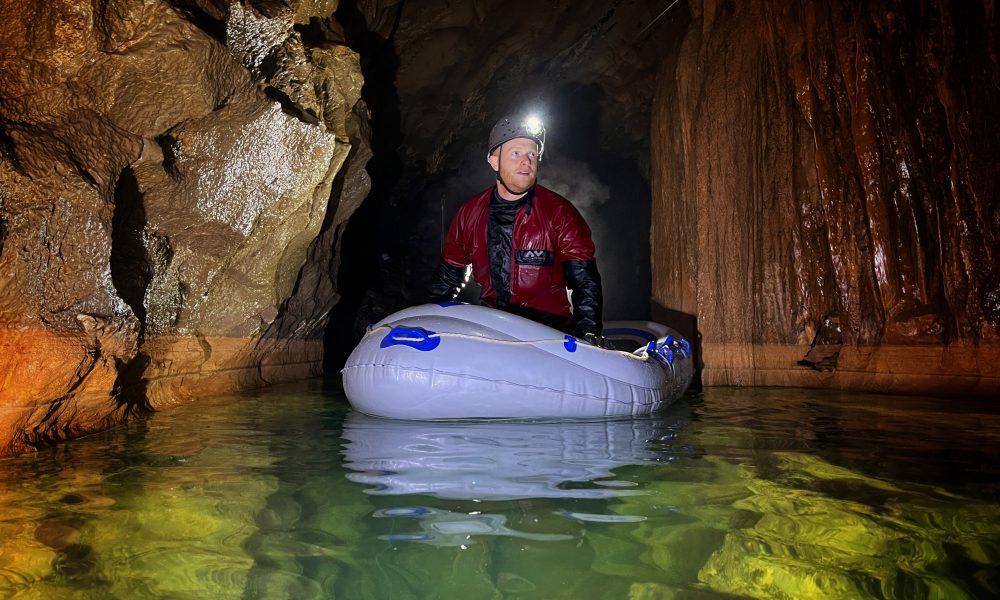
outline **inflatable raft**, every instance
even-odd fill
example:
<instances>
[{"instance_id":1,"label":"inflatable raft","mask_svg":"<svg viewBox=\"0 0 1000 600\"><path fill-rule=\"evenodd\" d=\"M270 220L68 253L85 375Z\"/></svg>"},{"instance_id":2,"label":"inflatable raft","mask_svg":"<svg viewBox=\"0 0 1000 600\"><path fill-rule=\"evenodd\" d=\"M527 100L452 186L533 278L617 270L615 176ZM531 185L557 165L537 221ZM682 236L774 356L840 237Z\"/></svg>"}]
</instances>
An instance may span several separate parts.
<instances>
[{"instance_id":1,"label":"inflatable raft","mask_svg":"<svg viewBox=\"0 0 1000 600\"><path fill-rule=\"evenodd\" d=\"M604 334L617 349L602 349L525 318L488 307L459 303L418 305L395 313L371 326L342 369L345 393L354 409L370 415L404 419L599 417L649 414L666 406L684 393L692 378L694 368L690 344L667 327L656 323L626 321L606 323Z\"/></svg>"}]
</instances>

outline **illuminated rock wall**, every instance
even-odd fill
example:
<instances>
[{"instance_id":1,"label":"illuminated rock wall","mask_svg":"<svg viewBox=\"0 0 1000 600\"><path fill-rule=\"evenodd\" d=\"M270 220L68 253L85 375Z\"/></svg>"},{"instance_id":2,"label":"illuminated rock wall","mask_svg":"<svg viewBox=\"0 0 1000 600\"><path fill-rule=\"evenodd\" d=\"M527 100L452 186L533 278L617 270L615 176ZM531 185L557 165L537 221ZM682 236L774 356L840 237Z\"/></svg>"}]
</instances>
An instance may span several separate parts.
<instances>
[{"instance_id":1,"label":"illuminated rock wall","mask_svg":"<svg viewBox=\"0 0 1000 600\"><path fill-rule=\"evenodd\" d=\"M816 385L913 393L995 394L1000 387L1000 173L996 166L1000 153L1000 75L996 9L993 2L873 2L854 9L851 3L719 2L691 0L692 21L676 58L670 57L661 71L652 121L653 298L665 307L695 316L702 339L703 381L708 384Z\"/></svg>"},{"instance_id":2,"label":"illuminated rock wall","mask_svg":"<svg viewBox=\"0 0 1000 600\"><path fill-rule=\"evenodd\" d=\"M112 0L101 2L7 0L0 35L0 454L21 451L117 423L136 412L210 393L319 374L322 330L339 295L336 285L345 223L368 193L369 109L361 100L361 61L345 42L384 52L366 57L383 86L367 92L382 114L382 172L371 226L357 237L394 240L402 263L419 262L404 253L420 247L436 261L445 195L424 182L437 175L455 204L471 192L463 177L482 166L482 139L498 114L553 95L591 94L594 105L586 146L611 171L618 155L642 178L649 99L654 96L651 135L653 298L659 305L697 318L706 383L821 385L909 392L995 393L1000 387L1000 289L998 176L1000 87L996 10L993 2L874 2L857 11L816 1L638 3L428 2L305 0ZM556 113L543 180L570 151ZM618 233L601 240L608 249L626 237ZM609 210L631 215L619 196ZM426 282L413 276L399 285L415 289Z\"/></svg>"},{"instance_id":3,"label":"illuminated rock wall","mask_svg":"<svg viewBox=\"0 0 1000 600\"><path fill-rule=\"evenodd\" d=\"M314 14L331 15L337 2L248 3L89 2L12 0L3 4L0 49L0 455L22 451L118 423L132 414L199 395L318 375L322 364L322 330L336 298L339 235L343 225L367 193L367 110L359 100L362 81L358 57L342 44L306 44L299 30Z\"/></svg>"}]
</instances>

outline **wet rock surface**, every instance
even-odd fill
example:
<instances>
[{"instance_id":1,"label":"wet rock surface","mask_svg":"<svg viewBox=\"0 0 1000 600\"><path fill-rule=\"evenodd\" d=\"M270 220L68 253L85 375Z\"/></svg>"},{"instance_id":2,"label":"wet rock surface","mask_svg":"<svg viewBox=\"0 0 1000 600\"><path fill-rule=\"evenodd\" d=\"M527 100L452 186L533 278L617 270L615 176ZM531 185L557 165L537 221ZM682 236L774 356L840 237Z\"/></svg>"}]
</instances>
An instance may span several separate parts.
<instances>
[{"instance_id":1,"label":"wet rock surface","mask_svg":"<svg viewBox=\"0 0 1000 600\"><path fill-rule=\"evenodd\" d=\"M707 383L815 384L918 393L994 393L1000 386L1000 318L996 301L1000 281L997 161L1000 131L993 116L1000 106L996 10L991 2L875 2L861 8L817 2L788 6L783 2L727 3L691 1L692 20L675 63L668 63L660 77L653 119L653 298L667 307L697 316ZM686 234L687 243L669 243L678 229ZM829 342L829 322L837 321L837 340Z\"/></svg>"},{"instance_id":2,"label":"wet rock surface","mask_svg":"<svg viewBox=\"0 0 1000 600\"><path fill-rule=\"evenodd\" d=\"M323 362L323 338L349 342L367 323L420 299L439 252L442 230L463 199L492 182L483 157L486 133L500 114L541 108L551 129L539 180L576 201L594 228L611 318L645 318L649 302L699 335L705 383L817 385L917 393L992 393L999 388L1000 303L997 106L1000 96L995 7L990 2L878 2L859 9L825 3L647 2L404 2L396 0L159 0L94 3L9 1L1 9L0 62L0 454L29 450L202 394L315 375Z\"/></svg>"},{"instance_id":3,"label":"wet rock surface","mask_svg":"<svg viewBox=\"0 0 1000 600\"><path fill-rule=\"evenodd\" d=\"M23 451L114 424L134 414L196 396L320 374L325 317L336 301L335 281L340 230L367 193L368 112L360 98L362 80L358 56L341 43L307 44L297 29L316 15L331 15L337 3L301 2L250 4L163 2L43 3L17 1L5 3L0 64L0 370L0 454Z\"/></svg>"}]
</instances>

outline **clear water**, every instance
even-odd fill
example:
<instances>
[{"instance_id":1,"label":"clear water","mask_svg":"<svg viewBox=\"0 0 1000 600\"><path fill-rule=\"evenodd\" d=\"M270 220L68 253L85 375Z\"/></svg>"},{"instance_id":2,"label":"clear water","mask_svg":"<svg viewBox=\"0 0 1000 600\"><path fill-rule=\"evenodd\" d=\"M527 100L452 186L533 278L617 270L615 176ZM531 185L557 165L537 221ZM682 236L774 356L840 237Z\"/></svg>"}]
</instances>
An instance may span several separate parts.
<instances>
[{"instance_id":1,"label":"clear water","mask_svg":"<svg viewBox=\"0 0 1000 600\"><path fill-rule=\"evenodd\" d=\"M1000 598L1000 410L967 402L837 394L799 390L711 389L654 418L580 422L405 423L372 419L350 411L343 397L314 385L201 401L161 412L142 422L33 455L0 461L0 598L545 598L699 599L716 598Z\"/></svg>"}]
</instances>

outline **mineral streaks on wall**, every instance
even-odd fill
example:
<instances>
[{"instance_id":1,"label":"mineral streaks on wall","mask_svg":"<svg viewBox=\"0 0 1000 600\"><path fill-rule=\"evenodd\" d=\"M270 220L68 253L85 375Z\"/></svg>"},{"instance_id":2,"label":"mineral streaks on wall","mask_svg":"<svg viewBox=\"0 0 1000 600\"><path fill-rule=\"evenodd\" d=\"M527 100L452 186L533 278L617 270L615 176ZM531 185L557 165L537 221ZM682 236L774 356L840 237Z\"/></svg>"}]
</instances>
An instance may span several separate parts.
<instances>
[{"instance_id":1,"label":"mineral streaks on wall","mask_svg":"<svg viewBox=\"0 0 1000 600\"><path fill-rule=\"evenodd\" d=\"M996 164L1000 154L1000 82L996 12L992 2L873 2L857 8L848 3L708 2L690 1L692 21L676 61L661 70L652 126L654 207L652 230L654 298L665 306L696 315L703 340L706 382L827 384L898 391L927 392L997 389L997 347L1000 339L1000 202ZM806 355L818 346L828 345L822 370Z\"/></svg>"},{"instance_id":2,"label":"mineral streaks on wall","mask_svg":"<svg viewBox=\"0 0 1000 600\"><path fill-rule=\"evenodd\" d=\"M132 413L192 396L317 374L322 364L322 322L335 301L337 233L366 192L368 180L358 174L367 159L367 112L360 100L361 75L358 57L344 46L315 37L306 44L299 29L312 18L329 19L337 3L292 2L260 9L252 3L200 2L84 3L65 0L45 3L11 0L2 9L5 26L0 34L0 383L0 454L21 451L113 424Z\"/></svg>"}]
</instances>

